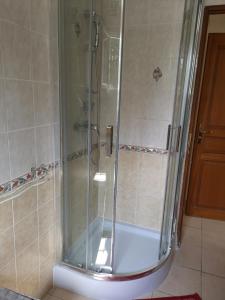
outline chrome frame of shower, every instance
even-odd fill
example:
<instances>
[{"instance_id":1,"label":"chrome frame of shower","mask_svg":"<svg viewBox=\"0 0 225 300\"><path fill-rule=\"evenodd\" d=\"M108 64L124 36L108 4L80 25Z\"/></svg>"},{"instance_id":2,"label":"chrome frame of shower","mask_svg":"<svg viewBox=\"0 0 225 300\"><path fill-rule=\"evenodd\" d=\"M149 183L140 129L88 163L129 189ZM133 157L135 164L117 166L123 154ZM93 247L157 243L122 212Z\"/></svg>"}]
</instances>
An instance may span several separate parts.
<instances>
[{"instance_id":1,"label":"chrome frame of shower","mask_svg":"<svg viewBox=\"0 0 225 300\"><path fill-rule=\"evenodd\" d=\"M87 269L80 268L66 263L62 261L59 264L65 267L70 270L78 271L80 273L85 274L89 276L93 279L105 281L127 281L139 279L145 277L154 273L162 268L166 264L173 254L175 249L176 239L172 230L171 235L171 243L168 249L166 254L160 259L158 263L151 267L147 269L140 272L136 272L125 274L119 274L97 273L91 270ZM112 264L113 267L113 254L115 246L115 231L116 209L117 182L118 165L119 143L117 138L116 149L115 163L114 182L114 196L113 219L112 242L111 252ZM197 68L197 56L199 45L199 43L195 43L194 48L195 57L192 58L192 62L190 66L190 74L193 74L189 84L193 86L194 81ZM203 11L204 7L204 0L198 0L200 4L198 15L198 21L196 29L196 36L200 39L202 20ZM62 162L63 144L63 128L61 125L60 132L61 136L60 138L61 144L60 148L61 152L61 162ZM123 38L124 29L124 19L125 9L126 0L122 0L123 30L121 35ZM120 85L121 87L122 69L121 63L118 85L119 91L119 101L121 98L121 92ZM118 124L117 129L117 134L119 133L120 123L119 117L120 109L120 104L117 107L117 120ZM179 195L177 195L176 200L174 206L179 205ZM173 215L173 226L176 222L177 216ZM193 89L192 87L191 92L187 97L192 98L193 94ZM60 116L61 124L63 124L63 115L62 112ZM123 40L122 38L120 46L122 51L123 44ZM61 198L63 203L63 194L61 191ZM65 213L63 208L62 218L64 218L63 214ZM120 63L122 59L122 56L120 56ZM89 130L91 130L90 123L89 125ZM90 105L90 98L89 96L89 107ZM62 169L62 163L59 167ZM62 239L65 240L64 234ZM179 177L183 174L178 174ZM87 229L87 235L89 232ZM86 264L88 262L86 259ZM92 1L93 6L93 0ZM60 94L61 97L61 91Z\"/></svg>"}]
</instances>

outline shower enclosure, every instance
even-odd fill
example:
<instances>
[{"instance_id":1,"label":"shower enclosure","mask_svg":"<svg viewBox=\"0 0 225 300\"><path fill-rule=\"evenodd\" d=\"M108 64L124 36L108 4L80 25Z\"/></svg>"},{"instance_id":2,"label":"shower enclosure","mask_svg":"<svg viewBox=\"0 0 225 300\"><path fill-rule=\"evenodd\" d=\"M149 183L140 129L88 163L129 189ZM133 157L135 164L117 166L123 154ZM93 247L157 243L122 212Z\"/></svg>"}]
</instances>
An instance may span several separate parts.
<instances>
[{"instance_id":1,"label":"shower enclosure","mask_svg":"<svg viewBox=\"0 0 225 300\"><path fill-rule=\"evenodd\" d=\"M179 178L180 141L182 135L184 114L192 74L194 41L202 5L202 1L186 0L81 0L60 0L60 71L62 135L63 201L63 262L55 271L55 280L60 277L63 268L101 282L128 282L147 278L159 270L170 258L176 243L176 226L179 190L177 183ZM166 277L168 266L152 286L148 281L140 288L123 295L121 299L130 299L151 291ZM103 296L103 291L98 292L102 299L115 299L111 296ZM77 290L90 296L87 291ZM100 298L92 292L92 297Z\"/></svg>"}]
</instances>

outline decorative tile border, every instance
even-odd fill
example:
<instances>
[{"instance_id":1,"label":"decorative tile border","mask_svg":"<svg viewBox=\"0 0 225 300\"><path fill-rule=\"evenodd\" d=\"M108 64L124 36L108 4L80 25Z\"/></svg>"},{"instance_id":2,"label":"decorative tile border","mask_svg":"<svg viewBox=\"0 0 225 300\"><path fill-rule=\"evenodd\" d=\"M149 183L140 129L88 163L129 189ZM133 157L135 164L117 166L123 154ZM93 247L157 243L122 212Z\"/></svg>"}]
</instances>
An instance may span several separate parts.
<instances>
[{"instance_id":1,"label":"decorative tile border","mask_svg":"<svg viewBox=\"0 0 225 300\"><path fill-rule=\"evenodd\" d=\"M86 149L82 149L84 150L79 150L68 155L67 157L67 161L72 161L80 158L88 154L88 150Z\"/></svg>"},{"instance_id":2,"label":"decorative tile border","mask_svg":"<svg viewBox=\"0 0 225 300\"><path fill-rule=\"evenodd\" d=\"M139 152L153 154L167 154L168 152L168 150L156 148L139 146L132 145L120 144L119 149L125 151ZM80 158L88 154L88 150L87 149L83 149L72 153L67 156L67 161L72 161ZM97 149L98 145L94 143L93 148L93 149ZM105 143L101 143L101 147L105 147Z\"/></svg>"},{"instance_id":3,"label":"decorative tile border","mask_svg":"<svg viewBox=\"0 0 225 300\"><path fill-rule=\"evenodd\" d=\"M47 165L42 164L40 167L36 168L32 168L31 171L17 178L0 185L0 196L9 192L12 192L21 187L24 186L24 185L36 180L41 180L45 178L49 173L51 171L59 166L59 162L55 162Z\"/></svg>"},{"instance_id":4,"label":"decorative tile border","mask_svg":"<svg viewBox=\"0 0 225 300\"><path fill-rule=\"evenodd\" d=\"M167 154L168 152L167 150L163 149L147 147L140 146L130 145L121 144L120 146L120 150L136 152L148 153L163 154Z\"/></svg>"}]
</instances>

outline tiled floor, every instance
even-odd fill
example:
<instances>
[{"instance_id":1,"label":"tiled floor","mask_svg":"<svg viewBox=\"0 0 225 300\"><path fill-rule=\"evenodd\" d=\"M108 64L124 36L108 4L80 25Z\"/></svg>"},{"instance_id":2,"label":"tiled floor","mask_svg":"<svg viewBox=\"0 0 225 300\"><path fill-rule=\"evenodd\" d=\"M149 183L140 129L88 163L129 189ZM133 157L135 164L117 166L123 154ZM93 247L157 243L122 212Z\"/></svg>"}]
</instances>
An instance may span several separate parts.
<instances>
[{"instance_id":1,"label":"tiled floor","mask_svg":"<svg viewBox=\"0 0 225 300\"><path fill-rule=\"evenodd\" d=\"M173 295L183 295L197 292L201 295L203 300L225 300L225 222L188 217L185 217L183 231L183 239L181 249L176 253L172 268L166 280L152 296L152 298ZM60 289L55 289L50 291L44 300L88 300L80 296L72 294Z\"/></svg>"}]
</instances>

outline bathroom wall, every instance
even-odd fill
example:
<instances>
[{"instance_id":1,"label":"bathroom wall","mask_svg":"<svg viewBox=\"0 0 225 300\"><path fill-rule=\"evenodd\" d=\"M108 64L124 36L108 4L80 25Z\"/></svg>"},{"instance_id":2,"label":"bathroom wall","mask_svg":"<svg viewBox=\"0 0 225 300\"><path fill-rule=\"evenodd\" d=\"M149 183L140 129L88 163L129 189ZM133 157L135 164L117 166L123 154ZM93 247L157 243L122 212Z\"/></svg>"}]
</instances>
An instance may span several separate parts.
<instances>
[{"instance_id":1,"label":"bathroom wall","mask_svg":"<svg viewBox=\"0 0 225 300\"><path fill-rule=\"evenodd\" d=\"M160 231L163 210L168 156L166 148L168 125L172 123L172 118L180 43L184 8L184 1L178 0L144 0L140 1L128 0L126 9L125 20L123 67L122 82L120 141L118 190L117 209L117 220Z\"/></svg>"},{"instance_id":2,"label":"bathroom wall","mask_svg":"<svg viewBox=\"0 0 225 300\"><path fill-rule=\"evenodd\" d=\"M23 0L17 1L5 0L0 2L0 145L0 250L0 286L9 288L31 296L40 297L52 286L52 268L56 260L59 232L59 178L60 174L58 166L59 156L59 121L58 88L57 19L57 0Z\"/></svg>"},{"instance_id":3,"label":"bathroom wall","mask_svg":"<svg viewBox=\"0 0 225 300\"><path fill-rule=\"evenodd\" d=\"M216 15L210 15L209 20L208 30L208 34L211 33L224 33L225 31L225 14L218 14Z\"/></svg>"},{"instance_id":4,"label":"bathroom wall","mask_svg":"<svg viewBox=\"0 0 225 300\"><path fill-rule=\"evenodd\" d=\"M225 3L225 1L223 0L206 0L205 2L205 6L214 5L224 5Z\"/></svg>"}]
</instances>

